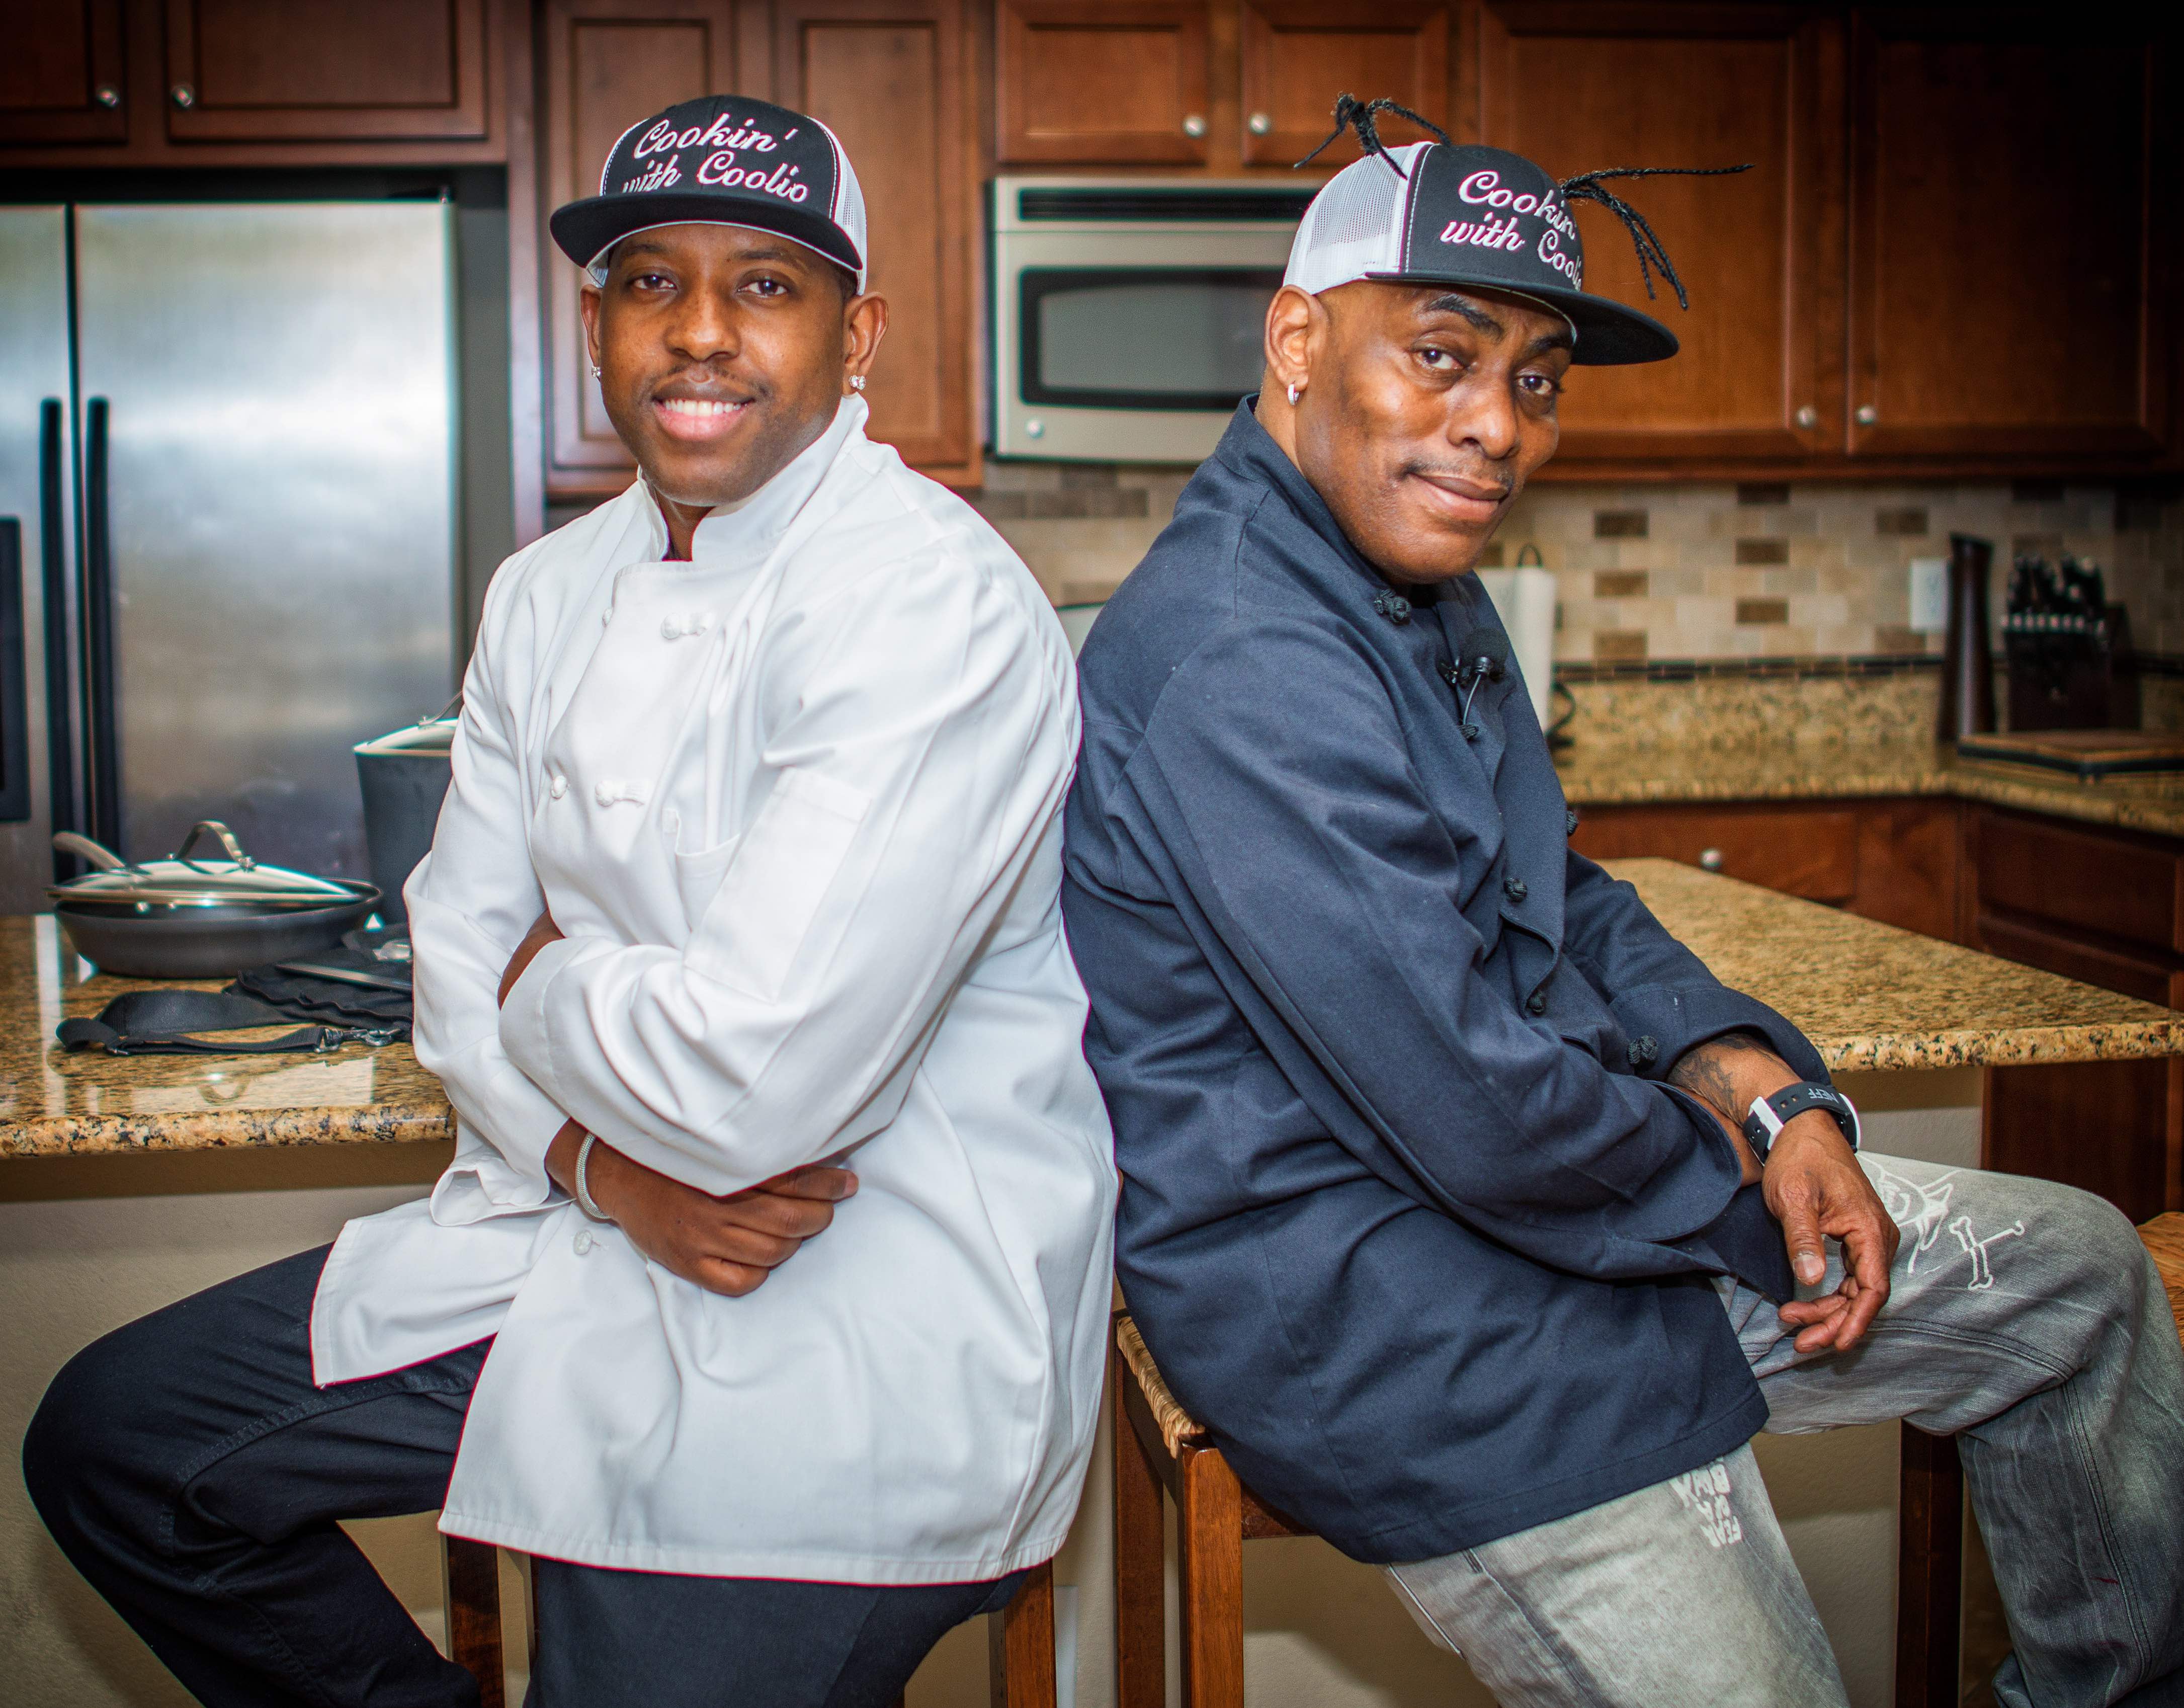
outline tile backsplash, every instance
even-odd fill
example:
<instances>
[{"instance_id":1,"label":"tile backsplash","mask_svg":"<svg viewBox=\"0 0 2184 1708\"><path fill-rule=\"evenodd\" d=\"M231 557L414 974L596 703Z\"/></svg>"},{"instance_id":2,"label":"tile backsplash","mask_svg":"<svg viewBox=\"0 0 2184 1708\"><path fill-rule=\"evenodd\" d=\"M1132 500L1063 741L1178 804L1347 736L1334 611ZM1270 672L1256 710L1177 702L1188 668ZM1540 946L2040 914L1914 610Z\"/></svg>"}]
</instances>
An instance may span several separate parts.
<instances>
[{"instance_id":1,"label":"tile backsplash","mask_svg":"<svg viewBox=\"0 0 2184 1708\"><path fill-rule=\"evenodd\" d=\"M2153 500L2104 488L2009 483L1926 486L1759 483L1652 486L1540 485L1520 498L1487 553L1487 563L1515 563L1529 544L1559 582L1557 661L1627 667L1647 661L1938 656L1943 637L1909 627L1909 561L1947 554L1952 531L1980 534L1997 547L1991 611L1999 621L2009 564L2020 550L2093 558L2106 570L2110 597L2127 606L2138 650L2184 658L2184 495ZM1114 589L1167 522L1189 472L1173 469L992 462L974 501L1017 550L1057 603L1098 602Z\"/></svg>"}]
</instances>

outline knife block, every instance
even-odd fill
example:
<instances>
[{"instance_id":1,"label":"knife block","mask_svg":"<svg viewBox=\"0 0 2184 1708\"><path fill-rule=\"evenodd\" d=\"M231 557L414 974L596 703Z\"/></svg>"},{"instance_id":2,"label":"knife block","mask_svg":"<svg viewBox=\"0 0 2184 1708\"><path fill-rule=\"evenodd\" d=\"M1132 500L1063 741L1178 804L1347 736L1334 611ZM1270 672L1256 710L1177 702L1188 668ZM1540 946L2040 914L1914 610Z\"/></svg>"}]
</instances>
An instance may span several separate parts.
<instances>
[{"instance_id":1,"label":"knife block","mask_svg":"<svg viewBox=\"0 0 2184 1708\"><path fill-rule=\"evenodd\" d=\"M2141 719L2139 679L2133 664L2127 613L2121 605L2110 604L2100 620L2075 619L2071 627L2044 627L2015 619L2005 623L2003 638L2008 679L2008 728L2014 731L2092 728L2137 728Z\"/></svg>"}]
</instances>

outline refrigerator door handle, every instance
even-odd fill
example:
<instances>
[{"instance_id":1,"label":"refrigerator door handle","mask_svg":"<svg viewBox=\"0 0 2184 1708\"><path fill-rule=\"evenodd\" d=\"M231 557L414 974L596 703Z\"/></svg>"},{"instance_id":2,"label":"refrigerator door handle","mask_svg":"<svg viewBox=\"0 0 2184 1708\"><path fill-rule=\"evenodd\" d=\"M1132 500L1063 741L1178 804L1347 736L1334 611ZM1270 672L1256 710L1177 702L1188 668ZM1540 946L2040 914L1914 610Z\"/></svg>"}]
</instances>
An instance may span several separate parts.
<instances>
[{"instance_id":1,"label":"refrigerator door handle","mask_svg":"<svg viewBox=\"0 0 2184 1708\"><path fill-rule=\"evenodd\" d=\"M28 771L27 696L24 625L24 596L20 517L0 517L0 822L24 822L31 817L32 806Z\"/></svg>"},{"instance_id":2,"label":"refrigerator door handle","mask_svg":"<svg viewBox=\"0 0 2184 1708\"><path fill-rule=\"evenodd\" d=\"M63 507L65 478L64 452L64 412L61 399L49 397L42 403L40 441L41 573L47 773L50 827L55 833L77 829L77 784L72 726L67 584ZM74 857L57 851L53 857L55 881L62 883L79 874L79 863Z\"/></svg>"},{"instance_id":3,"label":"refrigerator door handle","mask_svg":"<svg viewBox=\"0 0 2184 1708\"><path fill-rule=\"evenodd\" d=\"M93 397L86 405L82 612L85 655L86 721L89 763L89 818L92 839L119 851L123 849L114 664L114 616L109 490L109 403L104 397Z\"/></svg>"}]
</instances>

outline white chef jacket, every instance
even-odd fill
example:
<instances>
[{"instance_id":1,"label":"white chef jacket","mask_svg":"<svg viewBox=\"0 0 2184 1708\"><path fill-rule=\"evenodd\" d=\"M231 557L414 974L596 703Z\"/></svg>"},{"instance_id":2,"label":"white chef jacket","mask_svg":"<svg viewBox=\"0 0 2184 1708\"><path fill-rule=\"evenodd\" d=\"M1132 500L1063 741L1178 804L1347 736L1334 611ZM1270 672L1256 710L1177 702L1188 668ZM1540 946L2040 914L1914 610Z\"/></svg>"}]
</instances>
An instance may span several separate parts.
<instances>
[{"instance_id":1,"label":"white chef jacket","mask_svg":"<svg viewBox=\"0 0 2184 1708\"><path fill-rule=\"evenodd\" d=\"M666 526L643 484L510 559L489 589L433 849L404 890L415 954L415 1048L459 1113L459 1153L428 1201L348 1224L325 1268L311 1320L315 1378L321 1386L377 1375L497 1334L472 1399L441 1523L445 1532L601 1567L886 1584L981 1580L1050 1558L1074 1515L1093 1438L1104 1360L1115 1186L1105 1110L1080 1049L1086 1002L1060 923L1060 816L1079 734L1072 661L1062 629L1022 562L969 507L865 438L863 401L848 399L827 433L754 496L700 522L689 562L665 562ZM645 1260L616 1227L591 1222L547 1180L543 1157L566 1115L652 1169L720 1194L845 1153L861 1184L826 1231L743 1299L710 1293ZM497 981L526 929L547 906L566 938L544 949L498 1007Z\"/></svg>"}]
</instances>

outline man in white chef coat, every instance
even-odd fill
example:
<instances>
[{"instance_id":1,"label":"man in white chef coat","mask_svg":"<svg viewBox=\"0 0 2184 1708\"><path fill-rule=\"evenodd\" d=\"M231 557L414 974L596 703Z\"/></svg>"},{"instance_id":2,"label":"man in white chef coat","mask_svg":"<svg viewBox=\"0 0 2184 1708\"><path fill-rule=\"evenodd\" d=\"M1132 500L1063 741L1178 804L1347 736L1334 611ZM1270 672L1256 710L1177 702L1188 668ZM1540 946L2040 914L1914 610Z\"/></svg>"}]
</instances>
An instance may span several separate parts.
<instances>
[{"instance_id":1,"label":"man in white chef coat","mask_svg":"<svg viewBox=\"0 0 2184 1708\"><path fill-rule=\"evenodd\" d=\"M177 1303L93 1345L55 1380L25 1446L30 1488L61 1547L187 1685L209 1704L472 1704L476 1687L421 1636L336 1521L442 1506L443 1529L532 1554L541 1622L533 1707L886 1704L947 1627L1006 1601L1019 1573L1054 1554L1076 1510L1100 1395L1114 1189L1105 1114L1079 1047L1085 1002L1060 928L1060 813L1078 740L1069 648L1036 583L974 512L866 438L862 389L887 318L865 285L865 209L847 159L824 126L767 103L720 96L676 106L616 142L597 195L556 212L554 236L588 274L584 321L607 411L644 472L627 493L510 560L489 591L434 849L406 888L417 970L416 1047L460 1115L459 1153L428 1201L350 1225L337 1242Z\"/></svg>"}]
</instances>

